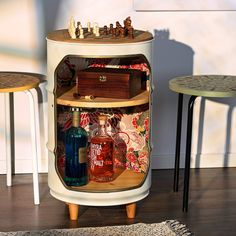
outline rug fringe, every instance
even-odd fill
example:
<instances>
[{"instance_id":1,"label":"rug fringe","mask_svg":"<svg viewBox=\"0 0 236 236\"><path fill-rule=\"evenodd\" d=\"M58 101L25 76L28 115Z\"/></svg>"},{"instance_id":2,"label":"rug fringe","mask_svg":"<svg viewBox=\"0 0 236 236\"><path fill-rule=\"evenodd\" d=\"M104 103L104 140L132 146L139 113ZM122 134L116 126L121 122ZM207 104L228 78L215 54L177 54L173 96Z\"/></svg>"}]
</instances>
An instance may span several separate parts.
<instances>
[{"instance_id":1,"label":"rug fringe","mask_svg":"<svg viewBox=\"0 0 236 236\"><path fill-rule=\"evenodd\" d=\"M177 236L191 236L195 235L191 232L190 231L186 226L186 225L180 223L179 221L175 220L167 220L166 223L172 231L176 233Z\"/></svg>"}]
</instances>

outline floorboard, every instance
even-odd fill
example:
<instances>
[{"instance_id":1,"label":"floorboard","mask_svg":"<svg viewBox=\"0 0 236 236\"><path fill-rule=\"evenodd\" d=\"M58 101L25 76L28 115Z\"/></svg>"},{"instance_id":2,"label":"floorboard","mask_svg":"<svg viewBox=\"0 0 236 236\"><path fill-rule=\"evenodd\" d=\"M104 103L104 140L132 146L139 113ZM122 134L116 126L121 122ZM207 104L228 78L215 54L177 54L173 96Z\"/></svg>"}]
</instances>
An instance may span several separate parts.
<instances>
[{"instance_id":1,"label":"floorboard","mask_svg":"<svg viewBox=\"0 0 236 236\"><path fill-rule=\"evenodd\" d=\"M190 188L189 209L188 213L182 213L182 207L183 171L181 171L179 192L175 193L172 191L173 183L173 170L152 170L152 186L149 196L137 204L137 209L136 218L132 220L126 218L125 206L101 207L93 207L81 206L79 214L79 220L75 222L69 220L68 210L66 204L53 198L50 194L47 182L47 174L40 174L40 196L41 204L34 207L33 200L32 174L18 174L13 176L13 187L6 187L6 175L0 175L0 231L33 230L57 228L67 228L129 224L141 222L149 223L160 222L169 219L175 219L186 225L197 235L228 235L236 235L236 168L214 168L210 169L192 169L190 175Z\"/></svg>"}]
</instances>

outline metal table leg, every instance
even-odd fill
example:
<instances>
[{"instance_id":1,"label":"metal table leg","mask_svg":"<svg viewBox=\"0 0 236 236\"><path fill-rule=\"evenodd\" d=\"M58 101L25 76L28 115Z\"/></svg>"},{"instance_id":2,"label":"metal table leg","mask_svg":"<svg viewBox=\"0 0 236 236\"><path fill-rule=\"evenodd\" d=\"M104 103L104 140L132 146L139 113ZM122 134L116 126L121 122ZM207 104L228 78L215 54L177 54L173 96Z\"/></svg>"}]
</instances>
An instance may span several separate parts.
<instances>
[{"instance_id":1,"label":"metal table leg","mask_svg":"<svg viewBox=\"0 0 236 236\"><path fill-rule=\"evenodd\" d=\"M173 188L174 192L178 192L179 173L179 171L180 155L181 137L182 120L182 116L183 98L183 94L180 93L178 99L178 105L177 122L176 139L176 144L175 157L175 161L174 178L174 186Z\"/></svg>"},{"instance_id":2,"label":"metal table leg","mask_svg":"<svg viewBox=\"0 0 236 236\"><path fill-rule=\"evenodd\" d=\"M191 146L192 132L192 128L193 114L194 102L197 97L198 96L191 96L189 100L188 107L188 116L187 127L186 146L185 168L184 179L184 184L183 203L183 211L186 212L188 211L188 204L189 186L189 180L190 170L191 152Z\"/></svg>"}]
</instances>

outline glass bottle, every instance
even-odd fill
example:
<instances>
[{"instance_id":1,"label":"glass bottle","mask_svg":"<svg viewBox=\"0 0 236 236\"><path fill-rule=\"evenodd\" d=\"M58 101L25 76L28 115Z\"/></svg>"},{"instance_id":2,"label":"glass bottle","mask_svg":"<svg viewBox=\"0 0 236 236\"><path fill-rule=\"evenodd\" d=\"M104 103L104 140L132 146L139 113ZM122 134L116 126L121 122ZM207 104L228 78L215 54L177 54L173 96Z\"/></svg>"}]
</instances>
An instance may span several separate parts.
<instances>
[{"instance_id":1,"label":"glass bottle","mask_svg":"<svg viewBox=\"0 0 236 236\"><path fill-rule=\"evenodd\" d=\"M114 142L112 138L107 134L107 116L105 115L101 115L97 118L99 118L99 125L98 134L95 136L91 138L90 149L90 162L89 169L90 179L97 182L108 182L113 180L114 171L113 166L113 156Z\"/></svg>"},{"instance_id":2,"label":"glass bottle","mask_svg":"<svg viewBox=\"0 0 236 236\"><path fill-rule=\"evenodd\" d=\"M66 131L65 140L65 151L66 155L65 162L65 175L64 180L67 186L77 186L86 185L88 182L87 156L87 151L88 137L87 132L83 128L79 126L80 122L80 119L79 108L72 108L73 115L72 122L72 127L68 130Z\"/></svg>"}]
</instances>

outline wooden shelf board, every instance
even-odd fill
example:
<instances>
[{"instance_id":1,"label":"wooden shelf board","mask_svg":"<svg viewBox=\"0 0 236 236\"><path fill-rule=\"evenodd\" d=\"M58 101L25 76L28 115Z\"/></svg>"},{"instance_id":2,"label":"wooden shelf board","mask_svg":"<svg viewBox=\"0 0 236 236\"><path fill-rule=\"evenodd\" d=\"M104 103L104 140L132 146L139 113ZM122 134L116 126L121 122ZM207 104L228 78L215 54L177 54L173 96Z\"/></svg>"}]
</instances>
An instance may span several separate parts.
<instances>
[{"instance_id":1,"label":"wooden shelf board","mask_svg":"<svg viewBox=\"0 0 236 236\"><path fill-rule=\"evenodd\" d=\"M95 108L107 108L122 107L135 106L145 104L149 102L149 92L145 91L134 97L130 99L117 99L107 98L97 97L93 100L89 100L82 97L78 99L74 98L73 95L76 91L75 87L70 90L64 93L64 94L57 98L57 104L62 105L74 107Z\"/></svg>"},{"instance_id":2,"label":"wooden shelf board","mask_svg":"<svg viewBox=\"0 0 236 236\"><path fill-rule=\"evenodd\" d=\"M116 175L115 180L114 180L110 182L98 183L99 182L90 181L87 185L78 187L70 187L70 189L79 191L94 192L110 192L121 191L125 190L134 189L140 186L141 186L145 179L146 175L147 174L142 173L138 173L130 170L123 170L121 171L117 170L115 171Z\"/></svg>"}]
</instances>

